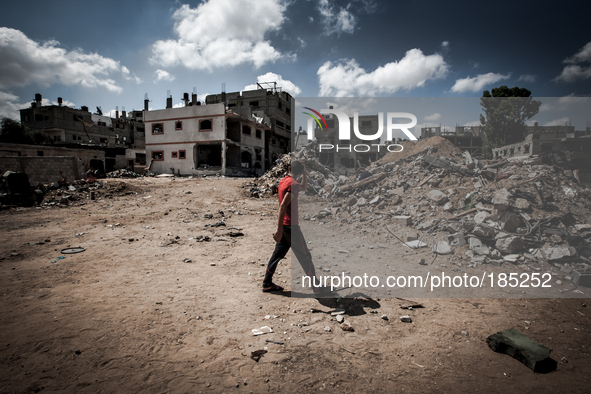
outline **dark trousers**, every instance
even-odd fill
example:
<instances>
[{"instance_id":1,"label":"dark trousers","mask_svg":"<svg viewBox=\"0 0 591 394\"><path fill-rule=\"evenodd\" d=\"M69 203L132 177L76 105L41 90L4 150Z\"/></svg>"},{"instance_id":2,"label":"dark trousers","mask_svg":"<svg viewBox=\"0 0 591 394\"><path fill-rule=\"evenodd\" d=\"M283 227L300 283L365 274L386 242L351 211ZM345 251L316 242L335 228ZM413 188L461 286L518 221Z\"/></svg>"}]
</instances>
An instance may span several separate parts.
<instances>
[{"instance_id":1,"label":"dark trousers","mask_svg":"<svg viewBox=\"0 0 591 394\"><path fill-rule=\"evenodd\" d=\"M265 276L263 283L263 287L268 287L272 285L272 279L280 260L285 257L290 248L291 247L305 273L311 278L315 278L315 270L312 261L312 257L300 228L298 225L287 226L283 225L283 232L281 241L277 243L274 251L268 263Z\"/></svg>"}]
</instances>

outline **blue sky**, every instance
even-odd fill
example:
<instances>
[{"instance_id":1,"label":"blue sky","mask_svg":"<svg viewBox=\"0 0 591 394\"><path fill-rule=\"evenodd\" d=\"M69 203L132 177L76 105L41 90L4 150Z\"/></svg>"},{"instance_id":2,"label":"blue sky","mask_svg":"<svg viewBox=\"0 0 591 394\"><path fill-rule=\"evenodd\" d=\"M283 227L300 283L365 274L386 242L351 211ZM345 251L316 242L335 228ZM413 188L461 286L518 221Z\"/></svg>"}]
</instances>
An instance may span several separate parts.
<instances>
[{"instance_id":1,"label":"blue sky","mask_svg":"<svg viewBox=\"0 0 591 394\"><path fill-rule=\"evenodd\" d=\"M298 97L338 96L391 97L480 97L483 90L502 85L526 87L539 97L591 96L591 34L588 28L589 6L579 2L499 1L491 2L457 1L289 0L213 0L188 2L160 0L89 2L91 1L49 1L5 2L0 13L0 116L18 117L18 109L29 106L36 93L41 93L47 105L62 97L68 106L88 106L93 112L97 105L106 113L115 109L143 109L144 94L148 94L153 110L165 107L167 89L171 91L174 103L179 105L183 92L191 93L195 87L200 98L209 93L219 93L225 81L227 92L241 90L257 82L278 80L279 86Z\"/></svg>"}]
</instances>

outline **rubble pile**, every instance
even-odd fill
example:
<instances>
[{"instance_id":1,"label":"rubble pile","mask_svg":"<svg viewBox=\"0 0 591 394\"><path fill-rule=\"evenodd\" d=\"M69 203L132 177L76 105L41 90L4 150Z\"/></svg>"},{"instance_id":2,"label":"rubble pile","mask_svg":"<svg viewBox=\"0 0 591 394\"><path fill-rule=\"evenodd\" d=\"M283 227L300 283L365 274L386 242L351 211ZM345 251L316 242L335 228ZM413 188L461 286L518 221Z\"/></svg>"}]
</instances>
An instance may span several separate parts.
<instances>
[{"instance_id":1,"label":"rubble pile","mask_svg":"<svg viewBox=\"0 0 591 394\"><path fill-rule=\"evenodd\" d=\"M577 172L546 164L538 156L518 157L507 160L485 161L474 158L468 152L460 153L456 148L450 149L444 144L430 144L432 138L420 141L415 147L415 152L395 160L381 160L364 169L356 178L339 177L332 174L325 178L320 194L327 198L326 206L319 212L302 217L319 223L338 222L340 227L348 224L369 229L377 227L394 229L396 238L412 247L431 247L435 254L454 254L453 261L464 261L471 267L486 264L500 265L509 263L530 265L530 269L539 270L539 264L548 263L560 268L574 284L591 281L591 235L590 212L591 190L581 183ZM416 147L420 142L423 147L419 152Z\"/></svg>"},{"instance_id":2,"label":"rubble pile","mask_svg":"<svg viewBox=\"0 0 591 394\"><path fill-rule=\"evenodd\" d=\"M316 194L326 196L335 189L338 185L348 182L348 178L334 173L329 169L320 163L316 157L316 153L317 143L311 143L302 149L291 154L286 154L281 157L273 168L260 177L243 185L244 188L248 189L250 196L259 198L271 196L277 193L280 180L287 175L289 165L292 159L303 161L306 165L308 176L308 192L314 195Z\"/></svg>"},{"instance_id":3,"label":"rubble pile","mask_svg":"<svg viewBox=\"0 0 591 394\"><path fill-rule=\"evenodd\" d=\"M134 178L143 177L143 175L141 175L135 172L128 170L124 169L120 169L107 173L106 176L108 178Z\"/></svg>"}]
</instances>

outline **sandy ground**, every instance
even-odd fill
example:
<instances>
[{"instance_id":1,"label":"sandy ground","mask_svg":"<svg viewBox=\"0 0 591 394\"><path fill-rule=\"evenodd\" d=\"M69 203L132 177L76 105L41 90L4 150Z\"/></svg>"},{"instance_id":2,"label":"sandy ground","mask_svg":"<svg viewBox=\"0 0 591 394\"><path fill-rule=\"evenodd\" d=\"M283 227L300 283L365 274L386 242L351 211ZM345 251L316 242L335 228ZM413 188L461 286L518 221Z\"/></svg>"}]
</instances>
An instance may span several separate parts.
<instances>
[{"instance_id":1,"label":"sandy ground","mask_svg":"<svg viewBox=\"0 0 591 394\"><path fill-rule=\"evenodd\" d=\"M589 393L591 373L589 299L413 299L425 307L410 311L399 308L407 302L394 298L316 299L290 297L290 293L266 294L260 288L265 264L273 249L272 234L276 224L276 200L244 198L240 179L147 179L107 181L126 183L126 189L138 194L119 195L65 208L7 210L0 212L1 243L0 252L1 319L0 324L0 392L134 393L243 392L410 392ZM490 334L513 327L553 350L551 357L559 363L556 372L537 375L513 358L491 351L485 341ZM345 332L329 313L312 313L312 308L329 311L340 303L348 310L345 319L356 331ZM279 267L276 282L290 289L290 256ZM273 333L253 337L251 329L272 326ZM63 256L60 249L81 246L87 251ZM267 350L258 363L249 357L254 350ZM222 211L228 227L203 227L221 220ZM402 323L398 316L409 314L414 323ZM210 242L197 242L200 236L210 236ZM231 237L239 230L244 236Z\"/></svg>"}]
</instances>

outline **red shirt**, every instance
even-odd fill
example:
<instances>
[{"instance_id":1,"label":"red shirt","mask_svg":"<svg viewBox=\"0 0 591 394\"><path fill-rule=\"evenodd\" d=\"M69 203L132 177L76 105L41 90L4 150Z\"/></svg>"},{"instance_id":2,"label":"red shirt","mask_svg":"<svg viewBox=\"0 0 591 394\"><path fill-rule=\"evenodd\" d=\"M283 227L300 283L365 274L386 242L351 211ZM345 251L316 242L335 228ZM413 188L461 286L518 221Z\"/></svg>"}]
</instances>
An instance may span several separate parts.
<instances>
[{"instance_id":1,"label":"red shirt","mask_svg":"<svg viewBox=\"0 0 591 394\"><path fill-rule=\"evenodd\" d=\"M298 225L298 197L300 185L295 179L288 175L281 180L278 187L279 204L281 204L286 193L292 193L290 204L287 207L283 222L283 225ZM293 219L292 216L292 211L293 213Z\"/></svg>"}]
</instances>

